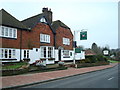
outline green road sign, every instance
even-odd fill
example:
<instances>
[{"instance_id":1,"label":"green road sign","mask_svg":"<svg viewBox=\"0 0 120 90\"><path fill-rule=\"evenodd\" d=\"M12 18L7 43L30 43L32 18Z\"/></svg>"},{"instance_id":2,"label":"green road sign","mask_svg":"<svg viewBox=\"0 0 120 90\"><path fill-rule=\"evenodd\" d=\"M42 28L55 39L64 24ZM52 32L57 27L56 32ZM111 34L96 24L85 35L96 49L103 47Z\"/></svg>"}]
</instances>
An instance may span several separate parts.
<instances>
[{"instance_id":1,"label":"green road sign","mask_svg":"<svg viewBox=\"0 0 120 90\"><path fill-rule=\"evenodd\" d=\"M80 40L87 40L87 31L83 31L85 32L80 32Z\"/></svg>"}]
</instances>

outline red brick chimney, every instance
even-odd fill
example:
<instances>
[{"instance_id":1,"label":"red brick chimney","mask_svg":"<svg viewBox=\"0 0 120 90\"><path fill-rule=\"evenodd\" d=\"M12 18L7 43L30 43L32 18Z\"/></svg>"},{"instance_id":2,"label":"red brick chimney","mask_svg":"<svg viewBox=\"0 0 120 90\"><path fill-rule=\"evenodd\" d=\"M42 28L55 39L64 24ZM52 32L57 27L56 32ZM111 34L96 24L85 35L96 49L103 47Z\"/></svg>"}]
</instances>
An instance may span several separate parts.
<instances>
[{"instance_id":1,"label":"red brick chimney","mask_svg":"<svg viewBox=\"0 0 120 90\"><path fill-rule=\"evenodd\" d=\"M48 11L48 8L43 8L42 11L45 16L50 24L52 23L52 12L50 8Z\"/></svg>"}]
</instances>

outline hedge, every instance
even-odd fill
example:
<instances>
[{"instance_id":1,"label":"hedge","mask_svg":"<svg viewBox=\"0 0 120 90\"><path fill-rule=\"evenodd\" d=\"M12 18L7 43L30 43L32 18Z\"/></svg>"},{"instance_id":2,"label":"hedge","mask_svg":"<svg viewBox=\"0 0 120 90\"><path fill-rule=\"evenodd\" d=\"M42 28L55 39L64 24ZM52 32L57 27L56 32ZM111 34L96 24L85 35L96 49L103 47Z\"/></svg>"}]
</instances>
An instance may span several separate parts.
<instances>
[{"instance_id":1,"label":"hedge","mask_svg":"<svg viewBox=\"0 0 120 90\"><path fill-rule=\"evenodd\" d=\"M90 63L81 63L77 64L77 68L86 67L98 66L105 65L109 65L109 62L106 62L102 61L102 62Z\"/></svg>"},{"instance_id":2,"label":"hedge","mask_svg":"<svg viewBox=\"0 0 120 90\"><path fill-rule=\"evenodd\" d=\"M64 70L68 68L64 66L60 66L58 67L50 68L46 68L34 67L35 68L31 67L23 69L12 69L6 70L2 70L2 76L9 76L14 75L25 74L29 73L33 72L31 73L40 72L53 71L60 70Z\"/></svg>"},{"instance_id":3,"label":"hedge","mask_svg":"<svg viewBox=\"0 0 120 90\"><path fill-rule=\"evenodd\" d=\"M28 72L29 69L28 68L26 69L12 69L6 70L2 70L2 76L8 76L21 74Z\"/></svg>"}]
</instances>

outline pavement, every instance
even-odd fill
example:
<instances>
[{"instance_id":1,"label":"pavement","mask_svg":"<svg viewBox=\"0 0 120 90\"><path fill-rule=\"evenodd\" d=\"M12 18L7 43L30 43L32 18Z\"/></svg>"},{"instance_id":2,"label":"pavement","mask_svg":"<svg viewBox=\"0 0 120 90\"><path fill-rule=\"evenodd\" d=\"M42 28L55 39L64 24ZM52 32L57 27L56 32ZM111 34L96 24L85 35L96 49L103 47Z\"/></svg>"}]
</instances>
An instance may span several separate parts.
<instances>
[{"instance_id":1,"label":"pavement","mask_svg":"<svg viewBox=\"0 0 120 90\"><path fill-rule=\"evenodd\" d=\"M49 72L36 73L32 74L26 74L22 75L8 76L0 77L1 82L0 83L1 87L0 85L0 88L5 89L9 89L21 87L29 85L34 85L34 84L46 82L59 79L72 76L77 75L78 75L90 72L101 70L113 67L116 65L117 65L117 63L113 63L113 64L101 66L88 67L84 68L69 68L66 70L53 71Z\"/></svg>"}]
</instances>

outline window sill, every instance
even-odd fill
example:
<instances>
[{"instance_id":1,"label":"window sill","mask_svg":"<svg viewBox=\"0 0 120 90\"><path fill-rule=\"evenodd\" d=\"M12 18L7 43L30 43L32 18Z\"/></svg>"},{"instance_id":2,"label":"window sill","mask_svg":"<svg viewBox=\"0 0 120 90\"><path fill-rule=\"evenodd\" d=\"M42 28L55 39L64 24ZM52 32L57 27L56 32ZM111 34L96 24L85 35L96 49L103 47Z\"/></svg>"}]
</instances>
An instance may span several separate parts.
<instances>
[{"instance_id":1,"label":"window sill","mask_svg":"<svg viewBox=\"0 0 120 90\"><path fill-rule=\"evenodd\" d=\"M0 38L4 38L9 39L17 40L17 38L5 37L0 36Z\"/></svg>"},{"instance_id":2,"label":"window sill","mask_svg":"<svg viewBox=\"0 0 120 90\"><path fill-rule=\"evenodd\" d=\"M16 60L18 59L11 58L7 58L5 59L0 59L0 61L7 61Z\"/></svg>"},{"instance_id":3,"label":"window sill","mask_svg":"<svg viewBox=\"0 0 120 90\"><path fill-rule=\"evenodd\" d=\"M42 44L50 44L50 42L39 42Z\"/></svg>"},{"instance_id":4,"label":"window sill","mask_svg":"<svg viewBox=\"0 0 120 90\"><path fill-rule=\"evenodd\" d=\"M62 58L70 58L70 56L65 56Z\"/></svg>"},{"instance_id":5,"label":"window sill","mask_svg":"<svg viewBox=\"0 0 120 90\"><path fill-rule=\"evenodd\" d=\"M48 58L48 60L55 60L55 58Z\"/></svg>"},{"instance_id":6,"label":"window sill","mask_svg":"<svg viewBox=\"0 0 120 90\"><path fill-rule=\"evenodd\" d=\"M45 58L40 58L40 60L44 61L45 60L47 59Z\"/></svg>"}]
</instances>

